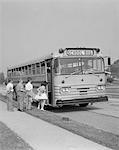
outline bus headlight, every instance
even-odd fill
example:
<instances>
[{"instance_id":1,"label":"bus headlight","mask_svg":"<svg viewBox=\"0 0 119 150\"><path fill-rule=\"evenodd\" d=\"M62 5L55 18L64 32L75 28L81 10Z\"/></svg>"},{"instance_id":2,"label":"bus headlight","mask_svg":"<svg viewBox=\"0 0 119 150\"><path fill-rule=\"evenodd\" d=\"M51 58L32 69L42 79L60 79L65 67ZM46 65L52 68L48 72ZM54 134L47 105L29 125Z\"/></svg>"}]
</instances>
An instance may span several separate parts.
<instances>
[{"instance_id":1,"label":"bus headlight","mask_svg":"<svg viewBox=\"0 0 119 150\"><path fill-rule=\"evenodd\" d=\"M103 85L98 85L97 88L99 90L105 90L105 86Z\"/></svg>"},{"instance_id":2,"label":"bus headlight","mask_svg":"<svg viewBox=\"0 0 119 150\"><path fill-rule=\"evenodd\" d=\"M60 89L60 93L65 93L69 92L71 87L63 87Z\"/></svg>"}]
</instances>

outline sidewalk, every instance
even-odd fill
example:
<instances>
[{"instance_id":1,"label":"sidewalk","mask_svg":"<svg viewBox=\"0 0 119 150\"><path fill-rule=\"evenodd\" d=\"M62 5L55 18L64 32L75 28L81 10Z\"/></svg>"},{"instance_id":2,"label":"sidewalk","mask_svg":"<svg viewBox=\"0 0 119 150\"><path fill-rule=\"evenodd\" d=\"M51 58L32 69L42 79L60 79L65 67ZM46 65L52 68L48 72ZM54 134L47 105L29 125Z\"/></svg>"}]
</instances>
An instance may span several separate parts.
<instances>
[{"instance_id":1,"label":"sidewalk","mask_svg":"<svg viewBox=\"0 0 119 150\"><path fill-rule=\"evenodd\" d=\"M56 126L50 124L37 118L35 118L23 112L13 111L15 112L8 112L6 109L6 105L4 102L0 101L0 121L2 121L4 123L12 130L16 133L23 139L32 147L36 150L112 150L88 140L80 136L74 134L68 131Z\"/></svg>"}]
</instances>

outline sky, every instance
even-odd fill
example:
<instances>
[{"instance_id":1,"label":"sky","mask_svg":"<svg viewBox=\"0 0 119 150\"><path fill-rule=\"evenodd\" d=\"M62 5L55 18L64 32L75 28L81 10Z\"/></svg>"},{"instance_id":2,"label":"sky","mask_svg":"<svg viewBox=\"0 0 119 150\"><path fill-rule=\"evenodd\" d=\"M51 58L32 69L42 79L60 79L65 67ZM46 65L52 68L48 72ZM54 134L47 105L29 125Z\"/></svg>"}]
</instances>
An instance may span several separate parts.
<instances>
[{"instance_id":1,"label":"sky","mask_svg":"<svg viewBox=\"0 0 119 150\"><path fill-rule=\"evenodd\" d=\"M12 66L26 62L40 57L50 53L56 51L60 48L73 47L93 47L100 48L103 54L111 57L113 61L119 58L119 1L117 0L1 0L0 3L0 65L0 71L6 72L7 67Z\"/></svg>"}]
</instances>

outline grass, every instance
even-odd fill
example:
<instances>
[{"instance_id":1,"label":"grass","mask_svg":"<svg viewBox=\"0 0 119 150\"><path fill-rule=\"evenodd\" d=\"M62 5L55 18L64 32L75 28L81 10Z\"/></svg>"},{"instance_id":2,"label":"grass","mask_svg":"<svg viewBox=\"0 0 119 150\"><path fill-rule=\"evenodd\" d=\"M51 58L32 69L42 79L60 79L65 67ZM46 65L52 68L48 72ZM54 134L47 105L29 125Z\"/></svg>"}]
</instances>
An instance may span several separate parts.
<instances>
[{"instance_id":1,"label":"grass","mask_svg":"<svg viewBox=\"0 0 119 150\"><path fill-rule=\"evenodd\" d=\"M5 123L0 122L0 150L35 150L31 147L22 139L15 133L4 124Z\"/></svg>"}]
</instances>

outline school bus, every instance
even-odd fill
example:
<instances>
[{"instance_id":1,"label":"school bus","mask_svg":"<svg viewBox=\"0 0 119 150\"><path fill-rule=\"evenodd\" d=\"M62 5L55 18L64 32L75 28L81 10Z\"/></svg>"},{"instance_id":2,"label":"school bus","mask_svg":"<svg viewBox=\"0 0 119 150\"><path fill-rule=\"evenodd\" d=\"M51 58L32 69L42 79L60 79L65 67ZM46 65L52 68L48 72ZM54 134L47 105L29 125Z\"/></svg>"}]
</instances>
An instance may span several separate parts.
<instances>
[{"instance_id":1,"label":"school bus","mask_svg":"<svg viewBox=\"0 0 119 150\"><path fill-rule=\"evenodd\" d=\"M105 63L104 58L100 53L100 49L96 48L83 48L79 47L81 48L68 48L60 49L56 52L52 53L49 55L32 61L8 68L7 72L8 80L9 78L13 80L14 85L18 83L18 81L20 78L26 83L28 77L31 77L34 88L38 88L41 84L41 83L45 81L48 83L47 86L47 92L49 100L48 99L48 104L54 107L56 106L60 107L64 105L79 105L83 107L87 106L90 102L92 104L96 102L108 101L108 97L105 93L106 80L105 67Z\"/></svg>"}]
</instances>

